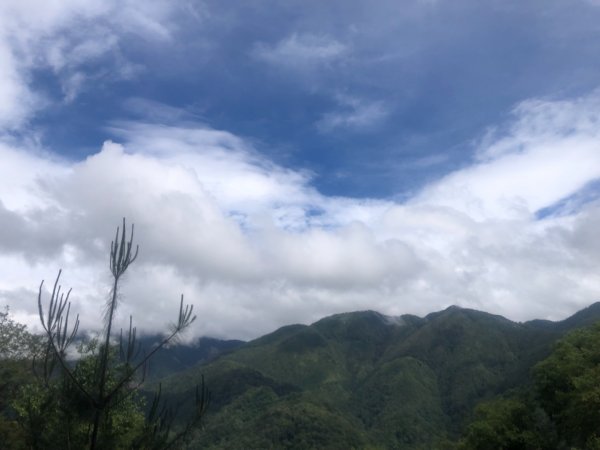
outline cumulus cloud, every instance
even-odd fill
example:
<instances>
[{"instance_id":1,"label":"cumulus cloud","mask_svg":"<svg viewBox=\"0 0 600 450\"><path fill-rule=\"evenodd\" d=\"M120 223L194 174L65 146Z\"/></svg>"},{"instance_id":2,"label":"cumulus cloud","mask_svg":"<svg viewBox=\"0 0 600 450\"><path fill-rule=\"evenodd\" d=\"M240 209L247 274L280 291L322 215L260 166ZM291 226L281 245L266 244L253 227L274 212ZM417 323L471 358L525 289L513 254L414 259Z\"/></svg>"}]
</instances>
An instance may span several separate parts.
<instances>
[{"instance_id":1,"label":"cumulus cloud","mask_svg":"<svg viewBox=\"0 0 600 450\"><path fill-rule=\"evenodd\" d=\"M276 165L262 156L241 139L229 133L196 126L169 126L145 123L121 122L111 127L111 131L127 140L127 148L134 152L153 156L165 162L183 167L193 168L194 172L211 193L226 210L233 213L238 212L246 216L259 213L271 209L277 210L278 205L284 206L289 214L295 206L311 202L317 194L315 190L308 187L311 176L307 173L286 169Z\"/></svg>"},{"instance_id":2,"label":"cumulus cloud","mask_svg":"<svg viewBox=\"0 0 600 450\"><path fill-rule=\"evenodd\" d=\"M598 299L600 250L595 234L600 221L600 202L593 199L566 213L538 218L534 212L564 198L598 177L597 137L592 124L597 111L594 93L589 98L564 102L529 102L517 107L513 120L501 135L485 139L473 164L436 181L407 202L327 197L312 188L310 174L286 169L261 156L245 139L206 126L128 122L114 123L111 129L122 143L106 142L97 153L77 162L55 158L51 154L6 143L0 146L0 158L27 177L12 176L7 168L0 178L0 269L6 275L0 283L0 302L9 303L20 319L36 324L35 298L31 298L39 279L50 279L59 267L65 268L64 283L74 287L73 299L87 327L94 328L109 287L105 255L115 227L123 216L135 222L141 253L123 287L123 301L118 313L122 321L132 313L141 329L157 331L175 314L180 292L195 305L200 318L191 334L249 338L291 322L309 322L329 313L360 309L375 309L388 314L425 313L454 304L487 310L520 320L536 317L560 318ZM557 110L570 112L550 121Z\"/></svg>"},{"instance_id":3,"label":"cumulus cloud","mask_svg":"<svg viewBox=\"0 0 600 450\"><path fill-rule=\"evenodd\" d=\"M18 320L37 326L36 294L41 279L51 282L60 267L64 269L63 284L74 287L73 301L86 329L96 329L109 288L107 253L114 230L124 216L134 223L141 253L124 282L118 320L124 321L132 313L141 331L158 332L176 315L180 292L195 306L199 316L191 335L250 338L292 322L310 322L330 313L371 308L387 314L425 313L454 304L487 310L519 320L536 317L561 318L598 299L600 259L598 181L600 177L600 91L579 98L557 101L534 99L519 104L506 124L490 131L478 144L471 163L434 181L407 201L330 197L315 190L311 173L283 167L264 157L244 138L203 125L180 110L141 99L130 99L126 106L146 117L146 121L114 121L106 130L117 142L107 141L84 160L69 160L42 146L29 129L28 140L18 141L0 132L0 304L8 303ZM135 1L24 0L0 2L0 130L18 129L54 99L31 80L39 70L50 75L59 84L63 102L71 102L105 77L125 79L144 73L142 64L128 60L122 45L124 35L159 44L171 41L178 31L174 16L180 12L176 3L160 0L146 1L142 10ZM307 77L311 90L320 89L309 75L341 67L355 56L361 40L354 38L352 45L331 33L294 32L274 43L255 44L250 55L267 67ZM337 74L334 89L326 89L337 105L314 124L321 132L373 131L390 116L391 103L362 95L340 95ZM389 42L389 31L378 19L371 27ZM438 156L421 158L416 164L436 164L445 154L441 148Z\"/></svg>"},{"instance_id":4,"label":"cumulus cloud","mask_svg":"<svg viewBox=\"0 0 600 450\"><path fill-rule=\"evenodd\" d=\"M138 275L143 278L142 285L160 283L151 295L140 295L148 290L133 282L140 289L127 294L133 306L144 309L142 301L157 306L156 318L165 318L165 311L176 304L178 289L189 288L195 298L204 297L210 306L204 307L207 322L234 333L228 324L212 315L222 308L214 301L232 302L238 295L245 301L237 307L247 309L245 315L261 311L267 324L274 319L267 314L283 290L298 303L303 298L295 289L313 289L322 285L327 289L337 290L349 285L367 285L387 274L390 268L380 261L380 267L370 268L370 262L388 253L365 228L346 228L339 233L307 230L307 217L299 224L285 223L307 211L319 199L300 173L295 176L247 151L239 139L227 133L204 129L150 129L151 125L139 124L129 129L140 140L131 139L131 150L142 143L147 152L126 153L121 145L107 142L99 153L77 163L64 163L64 168L29 180L21 189L28 194L43 192L47 206L35 205L15 211L2 209L3 235L0 246L21 262L9 270L22 271L29 264L36 268L68 264L75 275L70 279L84 298L83 307L94 312L103 297L99 287L91 288L85 280L92 270L100 268L105 260L102 249L108 246L109 231L122 215L135 219L138 239L144 244ZM246 335L266 325L246 321L245 329L236 331ZM46 159L29 155L31 168L41 167ZM165 284L172 290L170 303L159 296L166 292ZM233 186L226 186L215 176L220 176ZM165 138L152 145L151 139L159 136ZM196 149L196 155L191 155L189 145ZM32 303L24 308L33 313ZM354 268L348 272L343 268L348 265ZM289 231L294 227L305 231ZM209 291L210 297L199 294ZM215 294L216 286L223 290Z\"/></svg>"}]
</instances>

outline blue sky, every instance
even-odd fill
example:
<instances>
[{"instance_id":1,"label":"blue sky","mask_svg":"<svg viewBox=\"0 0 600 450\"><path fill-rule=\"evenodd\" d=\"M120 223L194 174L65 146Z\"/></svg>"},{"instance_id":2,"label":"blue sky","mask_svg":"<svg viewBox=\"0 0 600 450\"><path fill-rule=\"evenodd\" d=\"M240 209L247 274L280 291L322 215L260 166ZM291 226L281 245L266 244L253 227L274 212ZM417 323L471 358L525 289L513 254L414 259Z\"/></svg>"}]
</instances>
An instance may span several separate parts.
<instances>
[{"instance_id":1,"label":"blue sky","mask_svg":"<svg viewBox=\"0 0 600 450\"><path fill-rule=\"evenodd\" d=\"M10 275L0 286L0 302L9 304L17 317L35 327L35 305L27 303L33 287L60 267L72 272L71 284L81 291L80 307L91 315L103 288L89 286L86 279L102 276L102 247L123 214L138 224L148 255L129 282L130 306L123 304L123 316L141 306L143 291L157 312L143 321L154 328L172 304L157 297L164 293L177 302L179 290L187 290L207 319L194 333L246 338L290 322L308 322L328 313L371 308L387 314L425 313L453 304L493 311L520 320L536 317L560 318L599 298L600 283L595 272L600 256L589 230L599 222L598 200L600 171L600 3L594 0L487 1L465 0L230 2L204 1L45 1L6 1L0 8L0 204L0 263ZM170 232L177 237L171 247L165 243Z\"/></svg>"},{"instance_id":2,"label":"blue sky","mask_svg":"<svg viewBox=\"0 0 600 450\"><path fill-rule=\"evenodd\" d=\"M257 141L256 149L280 164L314 171L314 185L326 195L348 195L360 197L393 197L421 186L425 182L471 161L474 142L486 128L502 122L516 103L531 98L563 99L595 89L600 68L596 43L600 37L597 6L581 1L504 2L374 2L312 2L263 2L252 6L219 2L178 3L168 14L173 24L168 37L139 35L135 26L125 31L113 48L98 48L98 55L57 70L44 64L32 73L35 89L49 96L53 104L36 116L33 122L44 132L47 143L69 157L80 158L92 152L107 138L106 127L114 120L153 116L152 108L137 112L131 101L146 100L181 109L183 117ZM65 82L75 71L85 79L65 104ZM72 46L85 37L85 27L64 31Z\"/></svg>"}]
</instances>

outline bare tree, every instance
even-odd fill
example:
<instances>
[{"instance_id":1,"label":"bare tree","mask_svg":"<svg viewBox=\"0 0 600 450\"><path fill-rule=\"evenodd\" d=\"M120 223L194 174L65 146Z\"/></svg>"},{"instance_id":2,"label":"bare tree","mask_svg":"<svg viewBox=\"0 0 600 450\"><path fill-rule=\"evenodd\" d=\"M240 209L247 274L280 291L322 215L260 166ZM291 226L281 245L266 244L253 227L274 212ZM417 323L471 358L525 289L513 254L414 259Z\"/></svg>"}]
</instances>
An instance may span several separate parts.
<instances>
[{"instance_id":1,"label":"bare tree","mask_svg":"<svg viewBox=\"0 0 600 450\"><path fill-rule=\"evenodd\" d=\"M100 437L113 409L139 389L145 380L147 363L154 354L178 336L195 321L196 317L193 313L193 305L184 305L182 294L177 320L170 326L169 331L162 341L147 353L142 351L136 337L137 331L131 316L127 333L120 332L117 358L115 360L116 347L110 344L114 342L113 324L119 299L119 287L121 279L138 255L139 248L133 244L134 230L133 224L128 239L125 218L121 229L117 228L115 239L111 244L109 265L113 280L104 315L104 327L100 339L100 346L94 356L92 372L92 382L82 380L75 367L67 361L67 351L76 338L79 327L79 314L71 321L70 289L65 293L59 284L61 271L57 275L46 309L42 302L43 280L39 287L38 298L39 316L47 337L46 353L41 362L42 370L41 377L48 386L57 371L85 400L89 406L88 440L90 449L99 448ZM161 404L161 392L160 385L151 405L142 435L132 442L132 446L159 448L171 447L185 436L204 414L209 399L203 378L196 392L195 415L179 433L171 432L175 411ZM115 361L119 364L118 370Z\"/></svg>"}]
</instances>

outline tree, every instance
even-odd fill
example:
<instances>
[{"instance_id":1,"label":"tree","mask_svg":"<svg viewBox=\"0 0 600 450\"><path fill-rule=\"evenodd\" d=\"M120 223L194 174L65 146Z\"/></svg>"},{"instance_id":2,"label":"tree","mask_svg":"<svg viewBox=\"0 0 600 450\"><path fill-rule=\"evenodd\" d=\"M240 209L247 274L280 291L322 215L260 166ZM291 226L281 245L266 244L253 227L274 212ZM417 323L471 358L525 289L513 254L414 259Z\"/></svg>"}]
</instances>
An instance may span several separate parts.
<instances>
[{"instance_id":1,"label":"tree","mask_svg":"<svg viewBox=\"0 0 600 450\"><path fill-rule=\"evenodd\" d=\"M600 322L590 327L577 329L558 341L552 353L532 369L533 385L524 387L520 394L505 398L497 398L479 405L475 412L475 419L469 426L458 448L473 449L518 449L522 448L541 449L600 449Z\"/></svg>"},{"instance_id":2,"label":"tree","mask_svg":"<svg viewBox=\"0 0 600 450\"><path fill-rule=\"evenodd\" d=\"M87 447L91 449L123 447L136 448L164 448L176 445L199 421L208 405L208 395L203 380L197 389L195 415L181 431L173 432L174 411L163 404L159 387L146 418L141 413L142 401L137 392L145 379L147 361L158 351L180 335L196 318L191 305L184 305L182 294L177 322L173 323L164 339L148 353L143 352L136 338L137 331L130 316L129 328L124 337L123 329L118 339L113 336L113 324L118 303L120 282L130 265L136 260L139 248L133 245L134 229L133 224L128 240L125 219L122 229L118 228L110 250L110 269L113 280L104 315L104 329L99 338L80 347L81 358L74 365L67 360L68 350L75 341L79 327L79 315L72 321L70 291L64 292L60 284L61 270L56 278L47 306L43 302L43 280L38 290L38 305L40 320L46 336L45 352L36 366L40 383L26 387L16 407L29 433L30 445L35 448L78 448ZM40 430L46 430L46 436L41 436Z\"/></svg>"},{"instance_id":3,"label":"tree","mask_svg":"<svg viewBox=\"0 0 600 450\"><path fill-rule=\"evenodd\" d=\"M537 406L534 401L526 396L519 397L498 398L482 403L476 407L474 420L467 429L465 435L459 444L458 449L481 450L516 450L525 449L538 450L555 449L556 442L553 427L544 411Z\"/></svg>"},{"instance_id":4,"label":"tree","mask_svg":"<svg viewBox=\"0 0 600 450\"><path fill-rule=\"evenodd\" d=\"M20 324L14 321L10 316L9 308L6 306L4 311L0 313L0 361L11 360L22 360L31 358L39 347L40 340L34 335L28 332L26 325Z\"/></svg>"},{"instance_id":5,"label":"tree","mask_svg":"<svg viewBox=\"0 0 600 450\"><path fill-rule=\"evenodd\" d=\"M600 322L591 327L575 330L557 343L555 350L549 357L535 366L533 371L536 390L541 404L555 423L559 434L569 446L588 448L600 448Z\"/></svg>"},{"instance_id":6,"label":"tree","mask_svg":"<svg viewBox=\"0 0 600 450\"><path fill-rule=\"evenodd\" d=\"M35 355L39 353L41 340L36 336L28 332L26 326L18 323L11 318L8 306L4 311L0 313L0 441L6 449L25 449L25 438L15 419L16 415L11 403L16 399L21 387L31 381L32 376L30 368L30 364Z\"/></svg>"}]
</instances>

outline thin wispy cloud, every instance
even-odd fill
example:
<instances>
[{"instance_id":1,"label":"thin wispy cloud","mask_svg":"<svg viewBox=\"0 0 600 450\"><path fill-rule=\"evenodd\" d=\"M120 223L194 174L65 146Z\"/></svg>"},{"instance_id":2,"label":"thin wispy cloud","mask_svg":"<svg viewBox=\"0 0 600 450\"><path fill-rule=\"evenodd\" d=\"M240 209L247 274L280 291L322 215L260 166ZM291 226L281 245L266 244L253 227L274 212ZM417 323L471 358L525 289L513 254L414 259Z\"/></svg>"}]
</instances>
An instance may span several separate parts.
<instances>
[{"instance_id":1,"label":"thin wispy cloud","mask_svg":"<svg viewBox=\"0 0 600 450\"><path fill-rule=\"evenodd\" d=\"M362 131L369 130L375 127L388 117L390 113L390 108L384 101L377 101L363 100L358 98L345 95L337 95L336 98L340 106L337 110L325 113L317 123L318 129L324 132L335 132L338 128L348 129L354 131Z\"/></svg>"},{"instance_id":2,"label":"thin wispy cloud","mask_svg":"<svg viewBox=\"0 0 600 450\"><path fill-rule=\"evenodd\" d=\"M347 46L340 42L324 35L294 33L273 45L261 43L256 44L252 53L255 57L268 63L286 68L294 68L300 70L305 70L316 65L322 65L336 60L345 55L349 50Z\"/></svg>"},{"instance_id":3,"label":"thin wispy cloud","mask_svg":"<svg viewBox=\"0 0 600 450\"><path fill-rule=\"evenodd\" d=\"M168 2L152 1L141 12L134 2L75 1L47 2L33 0L24 2L7 1L0 5L0 78L2 86L0 94L0 126L12 128L18 127L28 118L51 102L50 93L35 87L32 81L35 71L50 69L59 81L64 98L67 102L72 101L90 80L98 82L104 78L112 80L130 77L142 67L123 57L120 47L124 32L151 40L166 40L171 38L171 16L174 9Z\"/></svg>"},{"instance_id":4,"label":"thin wispy cloud","mask_svg":"<svg viewBox=\"0 0 600 450\"><path fill-rule=\"evenodd\" d=\"M507 130L496 139L488 136L478 150L476 163L461 171L450 174L425 189L418 201L447 205L477 217L530 217L541 209L573 195L589 183L600 178L600 135L597 125L600 120L600 108L597 91L587 96L569 101L551 101L529 100L517 106L513 112L514 118Z\"/></svg>"}]
</instances>

